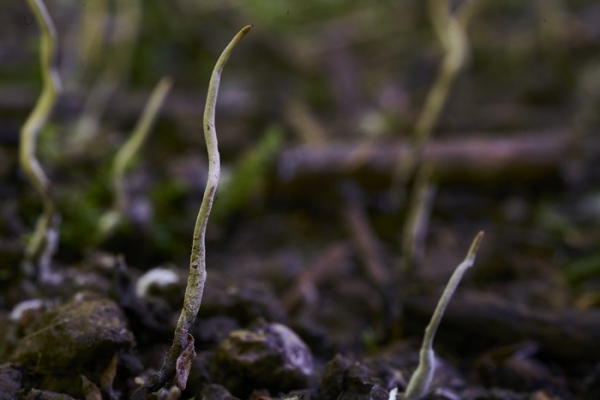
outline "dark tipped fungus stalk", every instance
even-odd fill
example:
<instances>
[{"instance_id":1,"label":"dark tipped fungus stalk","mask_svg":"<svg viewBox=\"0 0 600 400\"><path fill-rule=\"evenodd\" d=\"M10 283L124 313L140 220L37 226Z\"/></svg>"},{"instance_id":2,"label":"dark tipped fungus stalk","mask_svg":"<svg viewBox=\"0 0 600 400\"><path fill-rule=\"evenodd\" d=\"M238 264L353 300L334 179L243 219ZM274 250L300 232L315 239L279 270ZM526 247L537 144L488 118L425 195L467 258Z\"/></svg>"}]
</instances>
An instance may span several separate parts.
<instances>
[{"instance_id":1,"label":"dark tipped fungus stalk","mask_svg":"<svg viewBox=\"0 0 600 400\"><path fill-rule=\"evenodd\" d=\"M217 61L211 77L208 90L203 123L204 133L207 147L209 168L207 181L203 199L196 221L193 237L188 280L184 300L183 308L176 327L172 346L167 355L161 370L150 378L144 385L135 392L132 398L136 400L145 399L148 394L158 390L171 382L181 389L185 388L190 367L195 355L194 348L194 339L189 333L189 329L194 321L200 308L206 276L205 235L207 224L220 175L220 160L215 125L215 107L217 99L221 73L232 51L249 31L252 26L248 25L236 35L225 49Z\"/></svg>"},{"instance_id":2,"label":"dark tipped fungus stalk","mask_svg":"<svg viewBox=\"0 0 600 400\"><path fill-rule=\"evenodd\" d=\"M43 203L43 211L38 219L35 230L30 238L25 251L25 268L27 272L35 272L40 282L48 282L53 276L50 270L51 259L56 249L60 219L51 191L50 182L40 165L36 157L36 151L37 137L47 121L53 109L62 86L55 61L56 35L56 30L43 0L27 0L29 6L34 15L41 32L40 58L43 83L43 89L33 110L22 128L20 135L19 162L28 179L40 195Z\"/></svg>"},{"instance_id":3,"label":"dark tipped fungus stalk","mask_svg":"<svg viewBox=\"0 0 600 400\"><path fill-rule=\"evenodd\" d=\"M484 235L484 232L479 232L472 243L465 259L456 269L452 275L437 305L429 324L426 329L419 355L419 364L412 376L403 395L404 400L420 400L429 392L431 383L435 370L435 355L433 349L433 341L440 323L448 304L452 297L464 274L474 263L476 254Z\"/></svg>"}]
</instances>

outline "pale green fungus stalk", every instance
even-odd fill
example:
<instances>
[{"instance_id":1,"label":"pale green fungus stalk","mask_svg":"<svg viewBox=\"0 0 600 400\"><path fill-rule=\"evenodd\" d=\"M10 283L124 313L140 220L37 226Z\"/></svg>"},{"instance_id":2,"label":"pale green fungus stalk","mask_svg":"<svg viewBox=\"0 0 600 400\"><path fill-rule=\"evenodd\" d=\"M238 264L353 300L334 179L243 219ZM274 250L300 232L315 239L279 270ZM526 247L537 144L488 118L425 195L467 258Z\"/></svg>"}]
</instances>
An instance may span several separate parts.
<instances>
[{"instance_id":1,"label":"pale green fungus stalk","mask_svg":"<svg viewBox=\"0 0 600 400\"><path fill-rule=\"evenodd\" d=\"M415 179L415 183L411 194L410 205L418 204L419 206L409 210L406 217L406 221L403 227L402 238L402 254L406 255L403 259L403 270L405 270L423 258L425 246L421 245L425 242L431 211L437 190L437 186L434 181L435 164L432 162L426 162L420 169L419 167Z\"/></svg>"},{"instance_id":2,"label":"pale green fungus stalk","mask_svg":"<svg viewBox=\"0 0 600 400\"><path fill-rule=\"evenodd\" d=\"M429 140L450 92L451 86L466 62L469 46L467 31L467 25L480 2L471 0L462 3L458 10L451 12L449 0L429 0L429 6L430 16L434 30L444 50L445 54L440 68L430 91L427 96L422 112L416 124L411 147L398 163L394 171L391 194L398 204L400 198L406 190L410 178L413 174L417 177L414 189L415 193L410 201L402 238L402 260L400 264L400 271L404 272L410 269L420 261L420 255L424 253L424 239L427 226L423 226L420 222L427 221L433 205L433 199L435 188L432 182L432 166L425 168L421 165L425 146ZM427 193L430 201L420 201Z\"/></svg>"},{"instance_id":3,"label":"pale green fungus stalk","mask_svg":"<svg viewBox=\"0 0 600 400\"><path fill-rule=\"evenodd\" d=\"M142 16L142 4L140 0L114 1L114 15L107 16L101 12L97 18L110 17L114 20L110 44L103 49L98 47L91 48L95 51L109 52L109 57L103 57L104 63L99 77L87 96L82 114L78 120L71 136L70 152L75 153L85 151L91 140L95 137L103 115L111 97L121 84L129 71L137 40L140 23ZM88 35L82 38L88 40Z\"/></svg>"},{"instance_id":4,"label":"pale green fungus stalk","mask_svg":"<svg viewBox=\"0 0 600 400\"><path fill-rule=\"evenodd\" d=\"M163 77L155 87L132 134L119 150L113 161L112 170L112 180L114 199L113 207L100 217L95 243L99 242L111 235L118 226L122 219L126 211L127 203L127 199L124 176L127 169L131 164L135 156L146 141L148 137L152 126L172 85L172 79L169 77Z\"/></svg>"},{"instance_id":5,"label":"pale green fungus stalk","mask_svg":"<svg viewBox=\"0 0 600 400\"><path fill-rule=\"evenodd\" d=\"M96 0L92 1L81 2L81 17L78 29L77 42L75 46L77 59L74 60L75 66L79 80L85 80L90 78L92 71L96 71L101 63L106 56L104 50L104 35L109 9L109 0Z\"/></svg>"},{"instance_id":6,"label":"pale green fungus stalk","mask_svg":"<svg viewBox=\"0 0 600 400\"><path fill-rule=\"evenodd\" d=\"M204 282L206 273L205 246L205 236L207 224L218 183L220 175L220 158L215 127L215 111L221 73L233 50L253 26L248 24L232 40L220 56L214 68L209 85L203 123L206 143L207 147L209 168L207 182L203 200L196 221L193 237L190 264L190 273L187 286L183 312L180 317L178 326L185 326L187 333L187 328L195 318L199 309L203 292Z\"/></svg>"},{"instance_id":7,"label":"pale green fungus stalk","mask_svg":"<svg viewBox=\"0 0 600 400\"><path fill-rule=\"evenodd\" d=\"M196 317L201 304L206 276L206 260L205 237L207 224L220 176L220 158L215 127L215 109L222 71L233 50L253 26L249 25L243 28L232 40L222 53L213 70L209 85L204 115L203 125L208 155L208 176L203 199L196 221L193 237L188 280L184 300L183 308L176 327L172 346L160 371L154 375L140 388L133 394L132 399L139 400L145 399L147 394L162 388L166 383L173 382L184 390L191 362L189 358L193 350L193 338L189 333L189 329ZM183 364L188 367L180 369Z\"/></svg>"},{"instance_id":8,"label":"pale green fungus stalk","mask_svg":"<svg viewBox=\"0 0 600 400\"><path fill-rule=\"evenodd\" d=\"M27 119L20 133L19 162L27 177L42 198L43 206L43 211L38 219L35 230L28 242L25 252L25 269L29 272L37 272L38 279L43 282L51 280L50 263L57 245L60 220L50 188L50 182L41 167L36 157L36 147L38 135L50 116L62 87L56 64L56 30L43 0L27 0L29 6L33 13L41 32L40 39L40 59L43 82L43 89L32 112Z\"/></svg>"},{"instance_id":9,"label":"pale green fungus stalk","mask_svg":"<svg viewBox=\"0 0 600 400\"><path fill-rule=\"evenodd\" d=\"M445 311L464 274L474 263L476 254L484 235L484 232L479 232L476 236L472 243L465 259L456 269L452 275L437 305L429 324L426 329L419 355L419 364L412 376L403 395L404 400L420 400L429 392L431 383L435 370L435 355L433 349L433 342L438 328Z\"/></svg>"}]
</instances>

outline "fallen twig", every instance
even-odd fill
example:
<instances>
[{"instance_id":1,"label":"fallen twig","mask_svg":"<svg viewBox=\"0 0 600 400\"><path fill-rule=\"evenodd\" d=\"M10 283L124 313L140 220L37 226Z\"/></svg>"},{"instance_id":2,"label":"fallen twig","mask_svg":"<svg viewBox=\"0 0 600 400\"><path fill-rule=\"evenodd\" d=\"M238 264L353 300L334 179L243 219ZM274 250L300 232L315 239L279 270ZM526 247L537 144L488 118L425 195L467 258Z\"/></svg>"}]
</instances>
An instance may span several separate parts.
<instances>
[{"instance_id":1,"label":"fallen twig","mask_svg":"<svg viewBox=\"0 0 600 400\"><path fill-rule=\"evenodd\" d=\"M475 137L466 137L451 139L430 141L425 147L423 153L423 162L434 161L436 165L436 178L440 181L488 181L496 177L521 182L550 175L557 175L565 156L570 150L569 144L571 140L569 129L560 130L537 132L519 132L509 137L493 137L489 134L480 133ZM280 154L277 169L279 183L289 186L317 179L351 177L363 183L384 188L388 185L392 170L398 159L404 157L410 150L410 146L405 140L391 143L387 142L369 144L353 143L330 143L326 145L294 147L286 150ZM597 157L600 153L600 141L597 135L589 135L590 139L582 145L587 157Z\"/></svg>"},{"instance_id":2,"label":"fallen twig","mask_svg":"<svg viewBox=\"0 0 600 400\"><path fill-rule=\"evenodd\" d=\"M587 311L565 310L556 311L534 308L521 304L514 304L493 294L464 290L455 296L445 313L443 331L452 332L452 335L439 334L438 342L443 341L464 353L476 354L493 346L513 343L526 338L539 344L541 357L572 363L573 367L580 367L582 362L596 362L600 357L600 347L597 342L600 335L600 312L591 310ZM434 295L425 297L408 297L404 303L404 322L408 331L416 333L421 331L435 308L437 299Z\"/></svg>"}]
</instances>

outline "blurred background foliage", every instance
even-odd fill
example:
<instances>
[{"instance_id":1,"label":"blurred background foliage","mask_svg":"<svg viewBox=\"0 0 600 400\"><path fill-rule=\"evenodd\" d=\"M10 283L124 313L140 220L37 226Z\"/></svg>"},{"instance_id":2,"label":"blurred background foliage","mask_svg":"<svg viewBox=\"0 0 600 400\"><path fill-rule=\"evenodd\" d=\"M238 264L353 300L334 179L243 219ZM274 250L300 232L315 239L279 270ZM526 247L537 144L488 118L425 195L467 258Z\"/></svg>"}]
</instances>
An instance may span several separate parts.
<instances>
[{"instance_id":1,"label":"blurred background foliage","mask_svg":"<svg viewBox=\"0 0 600 400\"><path fill-rule=\"evenodd\" d=\"M59 65L66 88L51 122L40 136L39 157L59 191L63 220L60 259L75 260L91 245L89 233L101 213L112 204L108 174L113 155L129 135L153 87L162 76L171 76L175 83L148 142L127 177L130 202L127 221L105 245L110 250L130 252L133 264L186 258L190 233L203 190L206 168L201 120L207 83L216 58L227 41L242 26L251 22L256 27L235 53L225 69L217 111L217 128L225 171L232 178L224 180L216 204L213 238L233 240L236 224L252 216L294 207L294 200L280 194L276 165L283 148L341 143L391 142L409 137L443 55L429 21L426 2L419 0L321 0L317 1L215 0L132 1L118 0L46 0L59 32ZM564 129L584 136L597 129L600 90L600 6L594 0L476 1L481 2L469 28L471 51L468 64L453 87L435 133L435 138L511 136L519 132ZM37 204L16 168L17 134L39 91L38 30L24 1L6 0L0 3L0 169L4 181L0 186L6 209L18 208L19 218L1 225L4 237L24 232L35 221ZM524 207L532 212L518 222L553 227L554 241L569 243L577 256L594 253L590 243L572 238L579 227L554 227L561 215L573 225L578 208L563 209L559 190L570 188L566 196L599 193L597 174L591 174L584 185L565 178L556 188L544 186L543 212L535 212L536 205ZM383 221L373 213L375 227L383 239L397 235L398 210L379 208L381 192L368 197L369 212L385 210ZM506 189L498 209L532 199L528 181ZM320 192L324 187L312 186L323 217L340 205ZM307 222L294 211L293 224L302 234ZM143 239L144 257L126 249ZM588 236L599 238L598 225L582 228ZM490 219L494 211L483 207L479 219ZM302 205L315 208L314 201Z\"/></svg>"}]
</instances>

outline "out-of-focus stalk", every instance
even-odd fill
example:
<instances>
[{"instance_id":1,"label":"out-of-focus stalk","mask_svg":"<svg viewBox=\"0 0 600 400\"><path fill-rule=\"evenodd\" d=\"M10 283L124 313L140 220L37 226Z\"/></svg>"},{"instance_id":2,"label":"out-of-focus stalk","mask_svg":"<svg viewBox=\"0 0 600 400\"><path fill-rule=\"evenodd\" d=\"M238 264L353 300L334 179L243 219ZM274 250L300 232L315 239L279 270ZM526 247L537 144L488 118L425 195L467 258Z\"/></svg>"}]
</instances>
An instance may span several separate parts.
<instances>
[{"instance_id":1,"label":"out-of-focus stalk","mask_svg":"<svg viewBox=\"0 0 600 400\"><path fill-rule=\"evenodd\" d=\"M38 279L43 282L48 281L52 276L50 269L51 259L57 247L60 218L51 191L50 182L43 170L36 156L36 145L39 134L49 118L62 87L56 64L56 45L57 39L56 30L43 0L26 0L40 29L40 60L43 82L43 88L35 106L22 128L20 134L19 160L21 166L27 177L39 194L43 203L43 211L38 219L35 230L30 238L25 251L25 271L37 273Z\"/></svg>"},{"instance_id":2,"label":"out-of-focus stalk","mask_svg":"<svg viewBox=\"0 0 600 400\"><path fill-rule=\"evenodd\" d=\"M97 243L104 240L113 233L118 226L126 212L127 206L127 198L124 175L126 170L147 139L153 124L172 85L172 79L169 77L163 77L155 87L131 136L118 151L113 161L112 170L112 182L114 199L112 208L101 216L98 226L98 230L94 242Z\"/></svg>"},{"instance_id":3,"label":"out-of-focus stalk","mask_svg":"<svg viewBox=\"0 0 600 400\"><path fill-rule=\"evenodd\" d=\"M420 262L420 257L424 252L424 245L429 217L434 201L435 186L433 176L435 168L432 164L426 167L421 164L424 149L431 135L446 102L452 85L464 65L467 58L469 47L467 32L467 25L480 2L473 0L467 0L453 13L450 9L450 0L429 0L430 16L434 30L445 52L444 58L415 127L415 131L412 140L412 149L398 163L393 176L391 195L399 204L399 199L405 197L409 180L412 176L416 177L412 197L409 204L402 236L402 259L400 265L400 271L407 271Z\"/></svg>"}]
</instances>

